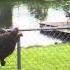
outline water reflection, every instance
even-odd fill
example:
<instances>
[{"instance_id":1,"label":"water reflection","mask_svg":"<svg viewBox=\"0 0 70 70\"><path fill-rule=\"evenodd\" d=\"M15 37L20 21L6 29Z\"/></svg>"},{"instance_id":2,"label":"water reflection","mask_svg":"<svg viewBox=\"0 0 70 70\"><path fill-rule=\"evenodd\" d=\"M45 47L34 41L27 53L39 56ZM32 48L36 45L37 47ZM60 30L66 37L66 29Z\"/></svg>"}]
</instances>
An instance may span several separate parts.
<instances>
[{"instance_id":1,"label":"water reflection","mask_svg":"<svg viewBox=\"0 0 70 70\"><path fill-rule=\"evenodd\" d=\"M19 6L19 8L16 6L14 6L13 11L13 17L12 15L13 19L13 27L18 27L20 29L24 29L28 28L26 29L33 28L39 28L39 23L40 21L34 17L35 16L30 15L30 13L27 6L22 4L22 5ZM62 42L60 41L59 40L48 37L41 34L40 33L39 31L33 31L31 32L23 32L23 37L21 39L21 46L25 46L34 45L45 45L52 44L56 42Z\"/></svg>"}]
</instances>

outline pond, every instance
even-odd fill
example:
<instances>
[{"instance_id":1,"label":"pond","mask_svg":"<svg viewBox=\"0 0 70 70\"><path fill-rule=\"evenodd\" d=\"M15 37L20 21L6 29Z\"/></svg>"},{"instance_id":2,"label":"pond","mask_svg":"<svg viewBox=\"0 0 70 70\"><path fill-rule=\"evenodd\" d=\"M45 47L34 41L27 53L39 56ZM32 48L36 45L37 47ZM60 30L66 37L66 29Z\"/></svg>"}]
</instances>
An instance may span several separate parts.
<instances>
[{"instance_id":1,"label":"pond","mask_svg":"<svg viewBox=\"0 0 70 70\"><path fill-rule=\"evenodd\" d=\"M27 29L36 28L40 28L40 24L39 26L40 21L37 19L33 17L35 16L31 15L30 14L30 13L27 7L27 6L22 4L22 5L19 6L19 8L15 6L14 5L13 12L13 17L12 15L13 19L13 26L14 28L17 27L20 29ZM23 33L23 37L21 39L21 46L25 46L26 48L26 46L35 45L45 45L54 44L55 42L59 42L60 44L61 41L47 36L42 35L40 32L41 31L29 31L31 32L25 31L27 32L21 32Z\"/></svg>"},{"instance_id":2,"label":"pond","mask_svg":"<svg viewBox=\"0 0 70 70\"><path fill-rule=\"evenodd\" d=\"M40 6L36 7L35 3L30 5L30 3L27 4L29 5L21 3L20 4L16 4L12 6L11 6L7 4L6 6L2 5L1 9L0 18L0 27L7 28L13 27L12 28L18 27L20 29L27 29L36 28L40 28L40 24L39 23L55 22L60 22L65 21L66 23L67 19L65 16L65 13L62 8L58 9L60 8L56 9L54 9L50 7L48 9L44 8L40 8L38 7ZM21 33L23 33L23 37L21 37L21 46L26 47L32 45L47 45L54 44L56 42L61 43L62 41L58 39L53 38L46 35L41 34L40 31L32 31L28 32L28 31L25 32L25 31ZM35 8L34 6L35 4Z\"/></svg>"}]
</instances>

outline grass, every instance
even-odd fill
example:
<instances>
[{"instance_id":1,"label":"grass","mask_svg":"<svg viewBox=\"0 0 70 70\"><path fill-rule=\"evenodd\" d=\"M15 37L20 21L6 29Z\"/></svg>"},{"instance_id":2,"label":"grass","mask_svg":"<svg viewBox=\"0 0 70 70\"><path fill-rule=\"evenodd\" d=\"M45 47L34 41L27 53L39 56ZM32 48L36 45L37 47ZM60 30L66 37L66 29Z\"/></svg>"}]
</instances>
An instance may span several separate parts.
<instances>
[{"instance_id":1,"label":"grass","mask_svg":"<svg viewBox=\"0 0 70 70\"><path fill-rule=\"evenodd\" d=\"M29 47L31 48L22 48L21 50L21 54L22 60L21 58L22 66L22 70L70 70L70 44L68 43L64 44L59 44L55 45L45 46L41 47L43 46L39 47L39 45L37 49L37 46L34 46L33 48ZM16 64L17 64L16 60L17 62L16 58L17 59L16 55L16 51L15 49L14 53L7 58L6 59L7 62L5 67L1 67L0 65L0 70L10 70L8 69L13 70L18 70L15 68L17 68Z\"/></svg>"}]
</instances>

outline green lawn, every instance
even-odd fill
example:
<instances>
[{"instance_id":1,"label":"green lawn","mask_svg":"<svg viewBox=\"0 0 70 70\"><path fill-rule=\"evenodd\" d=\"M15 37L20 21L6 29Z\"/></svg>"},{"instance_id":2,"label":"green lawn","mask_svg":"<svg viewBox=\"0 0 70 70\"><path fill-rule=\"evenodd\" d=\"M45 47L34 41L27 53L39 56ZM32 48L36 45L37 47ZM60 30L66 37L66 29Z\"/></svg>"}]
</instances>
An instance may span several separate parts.
<instances>
[{"instance_id":1,"label":"green lawn","mask_svg":"<svg viewBox=\"0 0 70 70\"><path fill-rule=\"evenodd\" d=\"M22 65L22 70L70 70L70 44L68 43L64 44L59 44L55 45L45 46L41 47L43 46L39 47L39 45L37 49L37 46L34 46L33 48L29 47L31 48L22 48L21 54L22 56L22 61L21 59ZM16 60L17 62L16 58L17 59L16 55L16 51L14 51L14 53L6 59L7 62L5 67L1 67L0 65L0 70L18 70L15 68L17 68L16 64L17 64Z\"/></svg>"}]
</instances>

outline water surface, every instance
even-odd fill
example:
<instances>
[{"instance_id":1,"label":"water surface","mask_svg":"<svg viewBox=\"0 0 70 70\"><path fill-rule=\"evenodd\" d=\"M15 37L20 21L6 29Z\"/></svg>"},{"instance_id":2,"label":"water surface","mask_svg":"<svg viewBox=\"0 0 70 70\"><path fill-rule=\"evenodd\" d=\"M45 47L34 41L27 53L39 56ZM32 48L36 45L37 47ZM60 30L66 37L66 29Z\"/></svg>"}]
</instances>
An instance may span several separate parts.
<instances>
[{"instance_id":1,"label":"water surface","mask_svg":"<svg viewBox=\"0 0 70 70\"><path fill-rule=\"evenodd\" d=\"M14 24L12 24L14 28L17 27L20 29L26 29L37 28L41 28L39 27L40 25L39 26L40 20L37 19L32 15L30 13L27 6L22 4L18 7L19 6L14 6L13 11L13 17L12 15L13 21L12 19L13 23ZM21 32L23 33L23 37L21 39L21 46L26 47L32 45L48 45L56 43L54 42L59 42L60 44L61 41L47 36L45 36L42 34L40 34L40 31L29 31L31 32L25 31L27 32Z\"/></svg>"}]
</instances>

